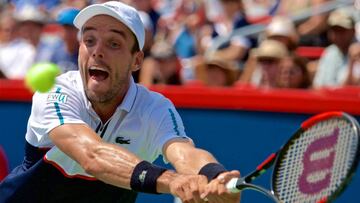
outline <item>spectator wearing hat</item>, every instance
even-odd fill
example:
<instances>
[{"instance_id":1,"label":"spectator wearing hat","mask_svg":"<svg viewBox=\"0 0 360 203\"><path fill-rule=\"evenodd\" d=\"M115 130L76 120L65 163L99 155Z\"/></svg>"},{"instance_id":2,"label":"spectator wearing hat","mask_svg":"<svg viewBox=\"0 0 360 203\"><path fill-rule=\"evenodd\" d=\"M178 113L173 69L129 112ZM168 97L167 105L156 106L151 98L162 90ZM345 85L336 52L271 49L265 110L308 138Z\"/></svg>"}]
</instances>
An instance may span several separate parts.
<instances>
[{"instance_id":1,"label":"spectator wearing hat","mask_svg":"<svg viewBox=\"0 0 360 203\"><path fill-rule=\"evenodd\" d=\"M329 27L328 34L330 40L332 44L326 48L323 54L319 60L319 62L313 83L313 86L316 88L327 86L338 86L342 84L341 79L341 72L346 71L348 64L347 66L349 60L348 55L348 51L350 46L353 42L355 38L354 20L350 14L341 9L337 9L331 13L328 19L328 23Z\"/></svg>"},{"instance_id":2,"label":"spectator wearing hat","mask_svg":"<svg viewBox=\"0 0 360 203\"><path fill-rule=\"evenodd\" d=\"M306 60L303 58L296 55L291 55L281 60L279 67L279 72L277 75L277 88L298 88L305 89L310 87L310 77L308 71L306 67Z\"/></svg>"},{"instance_id":3,"label":"spectator wearing hat","mask_svg":"<svg viewBox=\"0 0 360 203\"><path fill-rule=\"evenodd\" d=\"M50 60L52 54L55 50L55 46L60 39L56 36L44 34L43 30L46 24L50 22L48 14L39 8L31 5L26 5L19 10L15 12L15 17L19 23L18 29L19 33L19 37L24 39L28 41L36 49L36 53L33 64L34 63L47 61L51 61Z\"/></svg>"},{"instance_id":4,"label":"spectator wearing hat","mask_svg":"<svg viewBox=\"0 0 360 203\"><path fill-rule=\"evenodd\" d=\"M262 41L258 48L251 50L250 57L246 64L243 72L240 78L239 83L249 83L255 86L261 87L272 88L277 87L277 75L279 71L279 67L281 60L285 58L289 54L287 49L284 44L278 41L269 39Z\"/></svg>"},{"instance_id":5,"label":"spectator wearing hat","mask_svg":"<svg viewBox=\"0 0 360 203\"><path fill-rule=\"evenodd\" d=\"M275 16L267 26L265 30L265 35L266 39L271 39L279 41L283 43L287 48L290 52L292 52L297 48L298 44L299 37L294 24L292 20L289 18L285 16Z\"/></svg>"},{"instance_id":6,"label":"spectator wearing hat","mask_svg":"<svg viewBox=\"0 0 360 203\"><path fill-rule=\"evenodd\" d=\"M34 6L30 5L26 5L19 10L14 13L16 19L18 20L19 24L19 36L29 41L34 47L38 47L38 45L42 43L41 40L42 32L45 25L48 21L48 17L46 13L38 8Z\"/></svg>"},{"instance_id":7,"label":"spectator wearing hat","mask_svg":"<svg viewBox=\"0 0 360 203\"><path fill-rule=\"evenodd\" d=\"M21 79L23 78L33 62L36 52L35 48L31 44L25 40L19 37L18 33L18 23L14 17L12 10L4 10L0 15L0 78L17 79Z\"/></svg>"},{"instance_id":8,"label":"spectator wearing hat","mask_svg":"<svg viewBox=\"0 0 360 203\"><path fill-rule=\"evenodd\" d=\"M233 86L234 84L238 79L240 72L239 68L237 67L235 63L231 63L231 61L225 60L221 58L215 56L208 59L207 59L201 64L197 66L196 65L195 71L196 79L204 84L204 85L212 87L220 87Z\"/></svg>"},{"instance_id":9,"label":"spectator wearing hat","mask_svg":"<svg viewBox=\"0 0 360 203\"><path fill-rule=\"evenodd\" d=\"M62 40L57 41L49 60L54 63L58 65L62 71L62 72L66 72L70 70L78 70L78 51L79 47L78 34L78 29L73 25L73 21L75 17L79 12L81 10L74 8L66 8L61 10L60 10L56 18L56 22L60 25L62 29L61 36Z\"/></svg>"},{"instance_id":10,"label":"spectator wearing hat","mask_svg":"<svg viewBox=\"0 0 360 203\"><path fill-rule=\"evenodd\" d=\"M178 85L183 84L180 76L181 72L181 65L179 60L171 44L165 41L157 41L151 49L151 53L149 57L145 59L140 70L139 83L148 86L155 84L159 84Z\"/></svg>"}]
</instances>

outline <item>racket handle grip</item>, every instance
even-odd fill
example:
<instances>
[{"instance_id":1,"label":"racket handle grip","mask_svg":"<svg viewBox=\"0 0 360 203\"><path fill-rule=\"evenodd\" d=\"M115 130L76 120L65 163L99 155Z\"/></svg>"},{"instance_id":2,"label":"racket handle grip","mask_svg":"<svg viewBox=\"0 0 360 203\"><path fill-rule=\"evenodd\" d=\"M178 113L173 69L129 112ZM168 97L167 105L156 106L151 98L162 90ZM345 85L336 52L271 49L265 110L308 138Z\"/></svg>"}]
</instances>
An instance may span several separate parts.
<instances>
[{"instance_id":1,"label":"racket handle grip","mask_svg":"<svg viewBox=\"0 0 360 203\"><path fill-rule=\"evenodd\" d=\"M237 185L239 178L232 178L228 183L227 181L226 187L229 192L234 193L239 193L240 191L237 187Z\"/></svg>"}]
</instances>

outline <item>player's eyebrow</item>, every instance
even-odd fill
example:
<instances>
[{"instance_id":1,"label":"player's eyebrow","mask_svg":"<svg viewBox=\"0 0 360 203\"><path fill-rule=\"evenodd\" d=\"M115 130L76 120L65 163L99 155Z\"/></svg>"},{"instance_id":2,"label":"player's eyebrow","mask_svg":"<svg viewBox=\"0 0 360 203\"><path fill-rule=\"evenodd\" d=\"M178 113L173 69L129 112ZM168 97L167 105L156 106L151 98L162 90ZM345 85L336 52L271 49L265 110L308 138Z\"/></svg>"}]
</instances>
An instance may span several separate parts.
<instances>
[{"instance_id":1,"label":"player's eyebrow","mask_svg":"<svg viewBox=\"0 0 360 203\"><path fill-rule=\"evenodd\" d=\"M96 30L96 28L91 26L84 26L82 29L82 33L84 33L88 31L95 30Z\"/></svg>"},{"instance_id":2,"label":"player's eyebrow","mask_svg":"<svg viewBox=\"0 0 360 203\"><path fill-rule=\"evenodd\" d=\"M121 30L114 29L110 29L110 31L119 35L125 39L127 39L125 32ZM91 26L86 26L82 29L82 33L84 33L88 31L97 30L95 27Z\"/></svg>"},{"instance_id":3,"label":"player's eyebrow","mask_svg":"<svg viewBox=\"0 0 360 203\"><path fill-rule=\"evenodd\" d=\"M110 31L120 35L125 39L127 39L125 32L120 30L114 29L110 29Z\"/></svg>"}]
</instances>

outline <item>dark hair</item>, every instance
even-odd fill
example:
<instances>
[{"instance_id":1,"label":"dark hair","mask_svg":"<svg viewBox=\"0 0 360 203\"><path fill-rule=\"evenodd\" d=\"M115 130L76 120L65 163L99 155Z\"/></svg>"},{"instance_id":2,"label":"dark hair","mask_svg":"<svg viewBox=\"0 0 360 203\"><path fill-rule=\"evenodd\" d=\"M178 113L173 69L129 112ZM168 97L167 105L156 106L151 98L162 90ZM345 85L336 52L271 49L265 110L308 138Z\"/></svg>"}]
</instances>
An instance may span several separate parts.
<instances>
[{"instance_id":1,"label":"dark hair","mask_svg":"<svg viewBox=\"0 0 360 203\"><path fill-rule=\"evenodd\" d=\"M135 35L136 34L133 34L134 38L134 44L131 50L131 52L132 54L137 52L140 51L139 46L139 44L137 39Z\"/></svg>"}]
</instances>

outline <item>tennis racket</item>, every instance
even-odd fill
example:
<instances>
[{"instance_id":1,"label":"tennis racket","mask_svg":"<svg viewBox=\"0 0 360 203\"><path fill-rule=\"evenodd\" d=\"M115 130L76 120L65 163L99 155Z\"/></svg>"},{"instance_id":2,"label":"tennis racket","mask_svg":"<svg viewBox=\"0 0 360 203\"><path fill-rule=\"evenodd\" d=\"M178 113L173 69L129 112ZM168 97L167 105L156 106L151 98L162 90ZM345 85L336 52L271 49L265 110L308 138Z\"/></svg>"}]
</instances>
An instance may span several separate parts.
<instances>
[{"instance_id":1,"label":"tennis racket","mask_svg":"<svg viewBox=\"0 0 360 203\"><path fill-rule=\"evenodd\" d=\"M359 124L352 116L343 112L326 112L312 117L303 122L301 126L278 152L272 154L251 173L244 177L231 179L226 185L228 190L235 193L245 189L250 189L258 191L268 196L276 202L284 202L288 203L297 202L315 202L319 203L330 202L340 195L349 182L357 167L360 153ZM264 172L274 164L271 183L271 191L267 190L262 187L250 183Z\"/></svg>"}]
</instances>

